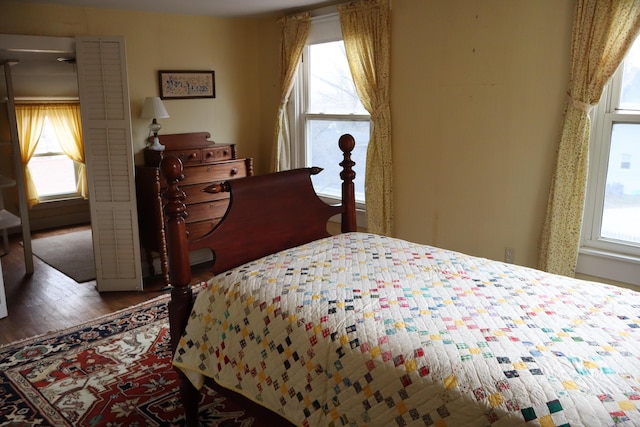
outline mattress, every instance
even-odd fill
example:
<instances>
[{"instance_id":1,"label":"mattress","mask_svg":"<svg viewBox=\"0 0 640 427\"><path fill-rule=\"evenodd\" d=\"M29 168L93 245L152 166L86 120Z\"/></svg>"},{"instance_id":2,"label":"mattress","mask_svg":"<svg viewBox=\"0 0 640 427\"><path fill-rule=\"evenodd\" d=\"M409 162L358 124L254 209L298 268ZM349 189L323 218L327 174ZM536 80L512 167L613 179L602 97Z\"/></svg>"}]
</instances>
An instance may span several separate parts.
<instances>
[{"instance_id":1,"label":"mattress","mask_svg":"<svg viewBox=\"0 0 640 427\"><path fill-rule=\"evenodd\" d=\"M277 253L215 276L198 295L187 328L174 357L174 365L184 371L196 387L202 386L206 376L270 409L301 426L505 426L528 425L553 426L585 426L640 425L640 293L627 289L574 279L433 247L366 233L345 233Z\"/></svg>"}]
</instances>

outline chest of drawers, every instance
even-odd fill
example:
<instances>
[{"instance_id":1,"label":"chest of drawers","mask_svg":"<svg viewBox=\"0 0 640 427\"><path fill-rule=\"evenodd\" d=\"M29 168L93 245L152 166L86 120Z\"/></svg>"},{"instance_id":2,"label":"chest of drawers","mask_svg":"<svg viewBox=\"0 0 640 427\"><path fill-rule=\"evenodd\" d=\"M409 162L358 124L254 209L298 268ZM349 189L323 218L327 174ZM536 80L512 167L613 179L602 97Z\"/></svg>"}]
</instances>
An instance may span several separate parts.
<instances>
[{"instance_id":1,"label":"chest of drawers","mask_svg":"<svg viewBox=\"0 0 640 427\"><path fill-rule=\"evenodd\" d=\"M164 282L169 285L168 264L161 195L167 185L159 169L160 161L167 156L173 156L181 159L184 167L184 180L180 182L180 187L187 195L186 201L188 214L186 221L190 241L206 234L216 225L225 213L229 202L229 193L211 194L200 190L213 183L253 175L253 164L251 158L237 159L235 145L231 144L215 144L207 139L211 136L205 132L199 133L160 135L160 143L166 146L164 151L144 150L144 165L136 166L136 184L139 225L141 244L146 254L150 273L155 274L153 263L154 255L158 254Z\"/></svg>"}]
</instances>

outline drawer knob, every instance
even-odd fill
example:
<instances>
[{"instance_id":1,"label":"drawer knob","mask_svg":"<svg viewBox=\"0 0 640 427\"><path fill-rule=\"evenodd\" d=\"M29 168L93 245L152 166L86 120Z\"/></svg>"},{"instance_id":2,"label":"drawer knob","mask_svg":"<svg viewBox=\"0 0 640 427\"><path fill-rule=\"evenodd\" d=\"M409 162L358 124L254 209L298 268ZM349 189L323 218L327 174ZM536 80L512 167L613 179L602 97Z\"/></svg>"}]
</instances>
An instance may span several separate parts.
<instances>
[{"instance_id":1,"label":"drawer knob","mask_svg":"<svg viewBox=\"0 0 640 427\"><path fill-rule=\"evenodd\" d=\"M213 153L211 152L207 152L206 155L207 158L209 158L213 156Z\"/></svg>"},{"instance_id":2,"label":"drawer knob","mask_svg":"<svg viewBox=\"0 0 640 427\"><path fill-rule=\"evenodd\" d=\"M189 157L191 159L195 159L197 156L198 155L194 152L190 154Z\"/></svg>"},{"instance_id":3,"label":"drawer knob","mask_svg":"<svg viewBox=\"0 0 640 427\"><path fill-rule=\"evenodd\" d=\"M234 168L231 169L230 173L232 176L237 174L238 173L238 169L234 167Z\"/></svg>"}]
</instances>

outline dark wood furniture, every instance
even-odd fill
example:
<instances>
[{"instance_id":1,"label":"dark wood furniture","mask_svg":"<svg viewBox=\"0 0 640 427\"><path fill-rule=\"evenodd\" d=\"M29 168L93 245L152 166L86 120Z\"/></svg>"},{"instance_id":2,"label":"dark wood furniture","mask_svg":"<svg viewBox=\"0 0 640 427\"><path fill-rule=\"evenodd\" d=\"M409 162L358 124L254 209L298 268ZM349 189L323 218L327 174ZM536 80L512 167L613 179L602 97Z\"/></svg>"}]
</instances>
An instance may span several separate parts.
<instances>
[{"instance_id":1,"label":"dark wood furniture","mask_svg":"<svg viewBox=\"0 0 640 427\"><path fill-rule=\"evenodd\" d=\"M188 240L197 239L212 230L226 212L229 202L229 193L212 194L200 191L209 184L253 175L252 158L240 159L236 158L236 149L234 144L216 144L208 139L211 135L205 131L199 133L170 134L159 136L161 144L165 145L165 151L144 150L144 166L136 166L136 186L141 244L147 254L147 260L151 274L155 273L153 265L153 254L158 252L163 279L166 285L170 284L163 212L161 196L166 187L166 182L159 169L162 158L169 157L180 159L184 167L184 177L181 188L187 195L189 216L187 222Z\"/></svg>"},{"instance_id":2,"label":"dark wood furniture","mask_svg":"<svg viewBox=\"0 0 640 427\"><path fill-rule=\"evenodd\" d=\"M166 156L162 162L161 169L167 183L165 212L167 217L167 241L171 282L173 286L169 308L172 352L176 349L187 322L193 303L189 251L198 248L209 248L213 252L215 261L212 271L216 274L269 254L328 236L327 225L329 218L341 214L341 232L356 231L355 201L353 180L355 175L351 153L356 143L351 135L343 135L338 142L345 158L340 164L343 168L340 175L342 179L342 205L329 206L317 197L311 182L311 175L320 172L321 168L307 168L249 177L208 186L207 191L213 194L230 194L230 205L225 217L212 232L198 239L188 239L188 196L178 184L182 179L183 165L177 158ZM177 370L181 380L180 390L188 425L198 426L198 392L180 370ZM274 415L265 410L262 416L269 417ZM281 419L277 425L290 424Z\"/></svg>"}]
</instances>

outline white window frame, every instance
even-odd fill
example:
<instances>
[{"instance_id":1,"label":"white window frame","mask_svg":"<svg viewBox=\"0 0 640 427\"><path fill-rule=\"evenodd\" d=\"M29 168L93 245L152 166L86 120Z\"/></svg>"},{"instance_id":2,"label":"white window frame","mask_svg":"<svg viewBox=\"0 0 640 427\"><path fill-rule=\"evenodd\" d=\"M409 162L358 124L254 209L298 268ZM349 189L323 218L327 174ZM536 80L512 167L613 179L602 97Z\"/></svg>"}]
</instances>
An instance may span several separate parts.
<instances>
[{"instance_id":1,"label":"white window frame","mask_svg":"<svg viewBox=\"0 0 640 427\"><path fill-rule=\"evenodd\" d=\"M64 193L59 193L47 195L37 195L41 203L53 202L65 200L83 198L76 189L75 191ZM61 147L59 152L34 153L31 160L51 156L63 156L70 157L63 151ZM79 167L78 163L70 159L73 163L74 171L74 176L76 187L77 189L78 177L78 171ZM46 118L44 123L51 127L51 125ZM34 165L30 165L31 170L34 171ZM55 135L55 132L51 132L51 133ZM57 135L56 138L57 141Z\"/></svg>"},{"instance_id":2,"label":"white window frame","mask_svg":"<svg viewBox=\"0 0 640 427\"><path fill-rule=\"evenodd\" d=\"M310 32L303 53L303 59L298 69L288 105L288 113L292 139L291 150L292 168L311 166L306 134L307 120L325 120L338 121L342 120L355 121L370 121L370 116L366 114L315 114L306 112L307 101L306 97L307 89L306 85L309 80L309 67L305 66L304 57L308 56L310 45L337 41L342 40L342 34L338 12L325 13L319 16L313 17ZM357 217L357 226L366 228L366 207L364 202L356 201ZM321 199L330 204L335 204L341 201L337 198L320 195Z\"/></svg>"},{"instance_id":3,"label":"white window frame","mask_svg":"<svg viewBox=\"0 0 640 427\"><path fill-rule=\"evenodd\" d=\"M576 272L592 276L640 286L640 246L600 236L602 221L602 214L613 123L627 123L640 124L640 111L631 111L617 110L621 89L623 69L622 63L609 83L605 87L600 102L591 110L591 130L589 146L589 169L580 247Z\"/></svg>"}]
</instances>

